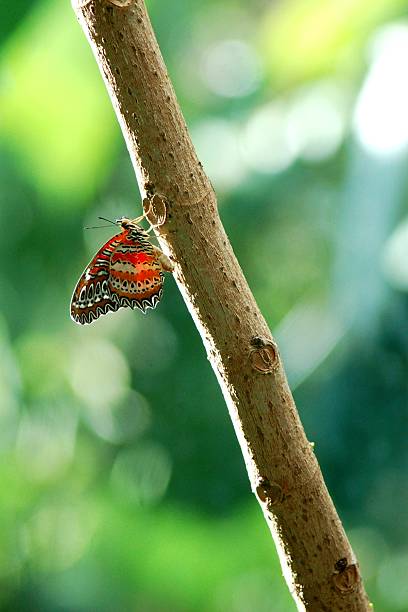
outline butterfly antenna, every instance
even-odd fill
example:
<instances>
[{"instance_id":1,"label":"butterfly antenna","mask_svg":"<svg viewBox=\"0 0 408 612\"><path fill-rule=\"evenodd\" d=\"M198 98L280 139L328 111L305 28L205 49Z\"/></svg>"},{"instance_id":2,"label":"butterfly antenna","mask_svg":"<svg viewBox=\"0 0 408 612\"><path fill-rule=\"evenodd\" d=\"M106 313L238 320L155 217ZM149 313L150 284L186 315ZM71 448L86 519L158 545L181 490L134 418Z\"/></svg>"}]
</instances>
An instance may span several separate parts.
<instances>
[{"instance_id":1,"label":"butterfly antenna","mask_svg":"<svg viewBox=\"0 0 408 612\"><path fill-rule=\"evenodd\" d=\"M84 226L83 229L97 229L110 227L110 225L103 225L99 226Z\"/></svg>"},{"instance_id":2,"label":"butterfly antenna","mask_svg":"<svg viewBox=\"0 0 408 612\"><path fill-rule=\"evenodd\" d=\"M106 221L116 226L118 225L118 223L109 219L99 216L98 219Z\"/></svg>"}]
</instances>

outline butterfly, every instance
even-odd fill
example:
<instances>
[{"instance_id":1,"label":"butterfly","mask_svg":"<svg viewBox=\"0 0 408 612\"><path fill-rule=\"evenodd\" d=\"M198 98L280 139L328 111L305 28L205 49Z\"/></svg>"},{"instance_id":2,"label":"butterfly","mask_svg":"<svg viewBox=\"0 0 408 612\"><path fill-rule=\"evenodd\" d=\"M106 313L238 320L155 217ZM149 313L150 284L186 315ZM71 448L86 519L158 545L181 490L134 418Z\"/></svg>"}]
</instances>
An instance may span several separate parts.
<instances>
[{"instance_id":1,"label":"butterfly","mask_svg":"<svg viewBox=\"0 0 408 612\"><path fill-rule=\"evenodd\" d=\"M96 254L84 271L77 284L71 300L70 315L74 322L82 325L91 323L108 312L114 312L123 307L138 308L144 313L150 308L155 308L161 299L164 279L163 271L172 272L174 267L169 258L157 247L150 242L149 233L137 224L144 216L132 220L124 217L114 222L121 227L121 232L109 239Z\"/></svg>"}]
</instances>

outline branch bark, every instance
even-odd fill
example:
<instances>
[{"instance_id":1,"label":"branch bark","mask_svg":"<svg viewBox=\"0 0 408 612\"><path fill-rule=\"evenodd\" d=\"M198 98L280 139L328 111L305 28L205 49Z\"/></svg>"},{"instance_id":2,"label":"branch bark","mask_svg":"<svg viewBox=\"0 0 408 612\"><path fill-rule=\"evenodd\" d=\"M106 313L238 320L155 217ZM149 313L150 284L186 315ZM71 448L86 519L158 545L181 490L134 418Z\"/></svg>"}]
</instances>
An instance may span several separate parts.
<instances>
[{"instance_id":1,"label":"branch bark","mask_svg":"<svg viewBox=\"0 0 408 612\"><path fill-rule=\"evenodd\" d=\"M218 215L216 197L210 182L197 158L156 41L143 0L74 0L74 9L93 50L121 126L145 204L151 207L149 219L161 223L156 232L162 249L175 260L175 279L204 342L208 356L222 390L244 457L253 492L257 497L277 547L284 575L299 610L356 612L370 609L356 560L326 487L312 447L306 438L289 388L276 344L257 306L233 252Z\"/></svg>"}]
</instances>

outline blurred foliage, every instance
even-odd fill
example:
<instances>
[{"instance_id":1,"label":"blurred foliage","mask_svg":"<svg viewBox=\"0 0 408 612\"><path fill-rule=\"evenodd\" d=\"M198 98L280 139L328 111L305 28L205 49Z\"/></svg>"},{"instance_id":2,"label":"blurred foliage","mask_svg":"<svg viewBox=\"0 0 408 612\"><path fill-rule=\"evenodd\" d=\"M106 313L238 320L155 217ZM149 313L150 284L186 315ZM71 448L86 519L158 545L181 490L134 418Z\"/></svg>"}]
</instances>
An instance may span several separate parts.
<instances>
[{"instance_id":1,"label":"blurred foliage","mask_svg":"<svg viewBox=\"0 0 408 612\"><path fill-rule=\"evenodd\" d=\"M132 169L112 110L91 53L67 1L26 0L0 7L0 248L1 252L0 379L0 606L2 610L80 611L95 610L276 612L294 610L263 517L250 491L242 457L222 398L198 336L172 279L167 277L163 303L147 316L125 310L80 330L67 317L71 291L83 267L111 230L80 231L84 225L94 225L97 216L138 215L140 204ZM229 1L148 2L152 21L198 152L217 190L222 218L254 294L278 339L308 438L313 440L326 480L361 563L375 609L388 612L408 610L408 518L406 513L408 378L408 228L407 211L408 86L404 72L408 43L405 3L400 0L336 2L293 0L278 3Z\"/></svg>"}]
</instances>

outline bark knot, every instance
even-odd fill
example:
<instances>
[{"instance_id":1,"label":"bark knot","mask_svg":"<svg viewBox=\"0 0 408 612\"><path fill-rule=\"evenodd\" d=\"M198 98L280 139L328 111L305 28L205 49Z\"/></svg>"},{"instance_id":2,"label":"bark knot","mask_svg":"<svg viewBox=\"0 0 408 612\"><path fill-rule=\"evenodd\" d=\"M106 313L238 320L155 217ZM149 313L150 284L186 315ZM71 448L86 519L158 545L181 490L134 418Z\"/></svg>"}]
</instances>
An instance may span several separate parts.
<instances>
[{"instance_id":1,"label":"bark knot","mask_svg":"<svg viewBox=\"0 0 408 612\"><path fill-rule=\"evenodd\" d=\"M278 483L274 482L270 482L266 479L262 479L256 489L256 493L260 501L266 504L267 509L270 510L275 506L283 502L284 498L284 493L282 487Z\"/></svg>"},{"instance_id":2,"label":"bark knot","mask_svg":"<svg viewBox=\"0 0 408 612\"><path fill-rule=\"evenodd\" d=\"M259 336L252 336L250 343L252 348L250 352L250 361L253 369L263 374L271 374L278 366L279 359L278 350L276 344Z\"/></svg>"},{"instance_id":3,"label":"bark knot","mask_svg":"<svg viewBox=\"0 0 408 612\"><path fill-rule=\"evenodd\" d=\"M166 222L167 218L167 200L165 196L157 194L154 194L151 198L147 197L143 199L143 208L147 218L153 227L160 227Z\"/></svg>"},{"instance_id":4,"label":"bark knot","mask_svg":"<svg viewBox=\"0 0 408 612\"><path fill-rule=\"evenodd\" d=\"M357 565L355 563L349 564L348 563L346 558L340 558L335 564L335 572L332 577L334 585L337 591L345 594L354 591L359 581L360 577Z\"/></svg>"}]
</instances>

